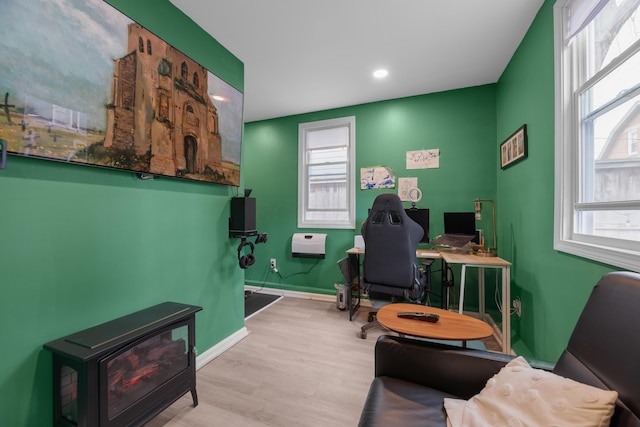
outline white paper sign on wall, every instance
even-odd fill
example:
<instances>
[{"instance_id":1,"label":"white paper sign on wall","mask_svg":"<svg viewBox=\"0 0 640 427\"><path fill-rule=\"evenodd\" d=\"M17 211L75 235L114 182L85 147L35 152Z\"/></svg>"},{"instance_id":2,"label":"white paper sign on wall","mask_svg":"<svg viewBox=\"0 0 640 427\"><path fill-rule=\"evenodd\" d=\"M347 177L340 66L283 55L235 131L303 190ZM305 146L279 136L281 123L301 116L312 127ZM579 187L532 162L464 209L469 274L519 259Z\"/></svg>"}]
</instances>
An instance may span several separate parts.
<instances>
[{"instance_id":1,"label":"white paper sign on wall","mask_svg":"<svg viewBox=\"0 0 640 427\"><path fill-rule=\"evenodd\" d=\"M411 169L439 168L439 149L428 149L428 150L406 151L406 169L410 170Z\"/></svg>"}]
</instances>

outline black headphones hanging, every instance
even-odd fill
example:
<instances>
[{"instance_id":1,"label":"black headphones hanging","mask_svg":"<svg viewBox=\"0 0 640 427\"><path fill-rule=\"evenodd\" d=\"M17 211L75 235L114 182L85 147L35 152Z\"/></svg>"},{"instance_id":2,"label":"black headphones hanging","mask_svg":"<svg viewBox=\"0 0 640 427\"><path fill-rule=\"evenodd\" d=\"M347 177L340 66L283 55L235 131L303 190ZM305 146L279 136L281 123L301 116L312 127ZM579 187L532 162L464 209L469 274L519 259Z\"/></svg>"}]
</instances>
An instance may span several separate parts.
<instances>
[{"instance_id":1,"label":"black headphones hanging","mask_svg":"<svg viewBox=\"0 0 640 427\"><path fill-rule=\"evenodd\" d=\"M246 269L255 263L255 257L253 253L254 251L254 244L248 241L243 238L237 249L238 253L238 257L239 265L241 269ZM241 255L242 249L247 246L250 248L251 252L245 255Z\"/></svg>"}]
</instances>

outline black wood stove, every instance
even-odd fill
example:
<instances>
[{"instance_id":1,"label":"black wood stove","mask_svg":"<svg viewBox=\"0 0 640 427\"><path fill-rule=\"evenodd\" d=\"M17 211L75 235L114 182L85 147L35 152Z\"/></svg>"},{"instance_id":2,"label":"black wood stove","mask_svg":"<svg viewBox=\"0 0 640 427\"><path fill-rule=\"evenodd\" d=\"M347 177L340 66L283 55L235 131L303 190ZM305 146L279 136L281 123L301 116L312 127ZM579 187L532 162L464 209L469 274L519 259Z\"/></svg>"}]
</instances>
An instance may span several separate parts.
<instances>
[{"instance_id":1,"label":"black wood stove","mask_svg":"<svg viewBox=\"0 0 640 427\"><path fill-rule=\"evenodd\" d=\"M171 302L166 302L47 343L44 347L53 353L53 426L108 427L140 425L146 422L186 393L191 391L194 407L198 404L196 389L195 366L195 314L201 307Z\"/></svg>"}]
</instances>

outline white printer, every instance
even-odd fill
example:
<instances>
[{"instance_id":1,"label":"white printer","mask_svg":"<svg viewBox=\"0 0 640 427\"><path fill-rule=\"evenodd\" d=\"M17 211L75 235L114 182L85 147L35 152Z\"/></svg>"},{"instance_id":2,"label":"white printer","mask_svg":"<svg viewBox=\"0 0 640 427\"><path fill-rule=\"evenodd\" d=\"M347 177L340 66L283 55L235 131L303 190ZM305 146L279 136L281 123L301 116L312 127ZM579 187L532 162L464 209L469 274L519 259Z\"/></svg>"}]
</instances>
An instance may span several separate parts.
<instances>
[{"instance_id":1,"label":"white printer","mask_svg":"<svg viewBox=\"0 0 640 427\"><path fill-rule=\"evenodd\" d=\"M292 257L315 258L325 258L325 243L327 234L321 233L294 233L292 239Z\"/></svg>"}]
</instances>

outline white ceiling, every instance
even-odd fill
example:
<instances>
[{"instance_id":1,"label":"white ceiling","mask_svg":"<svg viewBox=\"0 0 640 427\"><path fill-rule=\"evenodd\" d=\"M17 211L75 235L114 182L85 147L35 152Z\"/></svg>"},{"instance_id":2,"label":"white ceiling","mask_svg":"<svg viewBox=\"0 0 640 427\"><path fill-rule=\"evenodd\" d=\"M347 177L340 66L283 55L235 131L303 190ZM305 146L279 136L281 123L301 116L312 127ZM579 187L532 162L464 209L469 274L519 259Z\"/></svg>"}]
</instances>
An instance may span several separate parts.
<instances>
[{"instance_id":1,"label":"white ceiling","mask_svg":"<svg viewBox=\"0 0 640 427\"><path fill-rule=\"evenodd\" d=\"M245 67L244 120L248 122L339 107L493 83L497 81L525 34L544 0L329 0L317 1L283 0L169 0L243 62ZM372 78L372 71L383 67L389 69L389 76L383 80Z\"/></svg>"}]
</instances>

